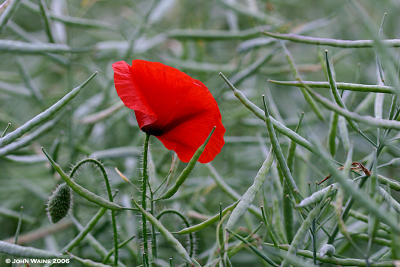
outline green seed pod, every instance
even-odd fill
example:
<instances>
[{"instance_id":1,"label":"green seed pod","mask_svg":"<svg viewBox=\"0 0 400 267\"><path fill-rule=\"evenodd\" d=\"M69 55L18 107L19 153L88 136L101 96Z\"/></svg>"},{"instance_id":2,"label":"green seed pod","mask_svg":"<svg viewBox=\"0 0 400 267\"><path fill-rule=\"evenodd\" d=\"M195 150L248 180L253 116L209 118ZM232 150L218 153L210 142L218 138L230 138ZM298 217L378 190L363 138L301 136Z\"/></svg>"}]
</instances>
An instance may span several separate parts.
<instances>
[{"instance_id":1,"label":"green seed pod","mask_svg":"<svg viewBox=\"0 0 400 267\"><path fill-rule=\"evenodd\" d=\"M59 221L67 215L69 211L72 204L72 194L71 190L67 184L65 183L61 183L63 184L60 184L49 198L47 205L47 212L49 219L52 223L55 223Z\"/></svg>"}]
</instances>

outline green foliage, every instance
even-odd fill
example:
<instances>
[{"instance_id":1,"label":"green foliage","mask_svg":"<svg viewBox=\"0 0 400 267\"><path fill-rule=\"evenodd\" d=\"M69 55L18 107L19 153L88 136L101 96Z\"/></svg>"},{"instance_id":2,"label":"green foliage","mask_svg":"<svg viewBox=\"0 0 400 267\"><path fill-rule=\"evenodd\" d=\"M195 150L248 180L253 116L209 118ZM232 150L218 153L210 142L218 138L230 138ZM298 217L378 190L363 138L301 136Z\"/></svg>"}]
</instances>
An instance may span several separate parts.
<instances>
[{"instance_id":1,"label":"green foliage","mask_svg":"<svg viewBox=\"0 0 400 267\"><path fill-rule=\"evenodd\" d=\"M0 245L0 267L8 257L69 260L71 266L266 266L397 266L400 259L400 180L398 173L400 159L399 50L398 28L400 7L396 1L226 0L211 1L159 0L122 1L3 0L0 6ZM137 58L162 62L182 70L205 83L218 102L226 132L224 148L211 164L196 163L207 143L208 138L188 164L183 164L155 138L147 136L139 130L132 111L124 107L114 90L111 63L121 60L130 61ZM74 209L70 208L74 194Z\"/></svg>"}]
</instances>

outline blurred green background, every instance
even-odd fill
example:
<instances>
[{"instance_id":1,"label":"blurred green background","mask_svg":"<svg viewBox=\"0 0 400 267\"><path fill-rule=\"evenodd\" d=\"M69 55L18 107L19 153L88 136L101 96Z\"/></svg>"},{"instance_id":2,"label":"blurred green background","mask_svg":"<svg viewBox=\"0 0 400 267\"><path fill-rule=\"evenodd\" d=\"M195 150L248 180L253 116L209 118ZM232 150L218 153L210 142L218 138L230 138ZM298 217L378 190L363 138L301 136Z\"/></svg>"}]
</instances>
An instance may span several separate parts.
<instances>
[{"instance_id":1,"label":"blurred green background","mask_svg":"<svg viewBox=\"0 0 400 267\"><path fill-rule=\"evenodd\" d=\"M132 111L122 106L114 88L111 64L120 60L145 59L173 66L200 80L207 86L218 102L226 130L226 144L212 164L228 184L241 194L250 186L270 147L266 127L237 100L218 74L222 72L259 107L264 93L276 107L277 119L294 130L300 114L304 112L304 122L300 132L308 140L327 145L330 112L323 109L324 121L318 120L297 88L274 85L266 80L295 80L279 42L262 34L263 29L273 32L292 32L313 36L342 39L371 39L371 35L362 21L361 16L349 7L348 1L274 0L166 0L140 1L53 0L45 2L49 10L51 31L56 43L86 50L78 53L63 53L55 54L0 51L0 130L5 129L10 121L12 131L54 103L95 71L100 72L64 110L58 123L28 145L0 159L0 240L14 237L17 225L16 214L23 205L24 219L20 236L43 229L47 234L29 239L22 244L54 251L59 250L79 232L68 217L62 223L62 228L49 233L53 228L46 215L46 200L61 180L49 167L40 149L41 145L56 156L57 162L67 171L78 161L88 156L99 158L106 166L113 190L119 190L117 201L129 206L131 197L139 199L139 192L121 179L115 171L116 167L136 185L140 185L140 165L144 133L139 130ZM233 201L216 186L207 167L198 163L194 171L174 198L157 205L156 209L173 208L191 217L191 222L201 222L196 214L213 215ZM328 47L329 53L334 64L337 81L367 84L377 84L374 49L347 49ZM0 33L1 39L47 44L49 40L37 1L23 0ZM321 62L325 47L314 46L287 42L304 80L326 81ZM303 148L298 148L294 176L302 192L306 195L315 190L314 182L324 178L328 173L318 159ZM383 28L384 37L395 38L399 35L399 1L380 0L361 1L373 24L379 26L385 11L387 14ZM151 183L155 188L169 172L172 153L166 150L156 138L151 138L151 159L154 167L151 173ZM78 173L76 180L94 193L106 196L101 174L91 167L85 167ZM117 217L120 241L140 232L140 219L137 213L120 212ZM216 243L215 225L196 233L196 254L202 259ZM99 209L79 196L74 196L72 212L84 226ZM112 248L112 232L110 216L106 214L91 233L108 250ZM136 238L120 251L121 260L129 266L140 265L140 238ZM249 250L243 250L231 259L234 266L257 266L262 263ZM354 158L360 161L372 151L370 145L355 133L350 132L355 147ZM80 246L72 251L76 256L101 261L101 256L84 240ZM177 263L182 262L161 236L159 243L159 257L165 261L172 255ZM262 188L269 207L277 200L270 175ZM345 100L349 109L353 111L368 94L351 92ZM162 221L172 233L184 226L174 217L166 216ZM259 223L247 212L241 223L249 232ZM382 163L400 155L395 148L382 156ZM397 168L386 168L380 172L389 177L397 176ZM289 139L279 136L284 153L288 150ZM346 156L340 144L336 159L343 162ZM363 110L362 114L373 114L373 103ZM390 98L386 96L384 117L389 110ZM254 204L261 205L263 194L259 194ZM316 89L319 93L329 96L328 89ZM178 238L185 245L186 237ZM186 164L180 163L179 170Z\"/></svg>"}]
</instances>

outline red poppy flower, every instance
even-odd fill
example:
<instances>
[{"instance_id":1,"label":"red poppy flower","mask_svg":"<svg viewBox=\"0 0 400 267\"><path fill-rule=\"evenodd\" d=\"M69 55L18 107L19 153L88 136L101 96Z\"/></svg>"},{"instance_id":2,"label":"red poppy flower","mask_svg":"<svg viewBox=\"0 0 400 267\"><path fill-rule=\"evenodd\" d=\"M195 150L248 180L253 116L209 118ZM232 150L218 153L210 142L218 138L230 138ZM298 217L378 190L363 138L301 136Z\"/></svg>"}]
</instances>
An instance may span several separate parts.
<instances>
[{"instance_id":1,"label":"red poppy flower","mask_svg":"<svg viewBox=\"0 0 400 267\"><path fill-rule=\"evenodd\" d=\"M226 131L221 121L221 115L217 103L208 89L203 83L172 67L160 63L141 60L133 60L132 67L122 60L113 64L115 89L127 108L133 109L139 126L142 131L155 136L162 142L167 149L175 151L180 159L184 162L188 162L196 151L204 142L214 126L216 126L215 130L199 160L202 163L210 162L220 151L224 144L223 136Z\"/></svg>"}]
</instances>

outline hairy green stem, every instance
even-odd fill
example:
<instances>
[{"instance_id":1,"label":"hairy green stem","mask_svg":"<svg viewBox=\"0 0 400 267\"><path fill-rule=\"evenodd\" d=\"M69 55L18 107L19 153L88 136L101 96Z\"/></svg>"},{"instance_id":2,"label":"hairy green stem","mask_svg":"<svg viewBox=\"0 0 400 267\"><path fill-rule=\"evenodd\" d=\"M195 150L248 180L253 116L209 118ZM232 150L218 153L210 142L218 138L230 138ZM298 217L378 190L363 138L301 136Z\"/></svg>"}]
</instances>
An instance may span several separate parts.
<instances>
[{"instance_id":1,"label":"hairy green stem","mask_svg":"<svg viewBox=\"0 0 400 267\"><path fill-rule=\"evenodd\" d=\"M149 143L150 135L146 133L145 141L144 144L143 155L142 176L142 201L141 205L143 210L146 211L147 205L146 193L147 189L148 172L147 168L148 154ZM148 262L148 258L149 252L147 237L147 222L146 217L144 213L142 213L142 225L143 247L143 254L145 262Z\"/></svg>"},{"instance_id":2,"label":"hairy green stem","mask_svg":"<svg viewBox=\"0 0 400 267\"><path fill-rule=\"evenodd\" d=\"M156 218L160 221L161 217L167 214L174 214L181 218L184 223L186 227L184 230L190 228L190 224L188 219L181 213L175 210L171 209L167 209L158 214ZM189 236L189 243L190 247L189 252L189 256L192 257L194 256L194 236L193 232L187 232L187 233Z\"/></svg>"},{"instance_id":3,"label":"hairy green stem","mask_svg":"<svg viewBox=\"0 0 400 267\"><path fill-rule=\"evenodd\" d=\"M112 194L108 176L103 165L98 160L89 158L81 161L74 167L71 173L71 178L73 178L75 173L79 168L81 165L90 163L96 165L100 170L104 178L105 183L108 196L110 202L114 202ZM116 221L115 216L116 218L116 212L115 210L111 210L111 215L113 231L114 249L114 265L117 266L118 264L118 235Z\"/></svg>"}]
</instances>

